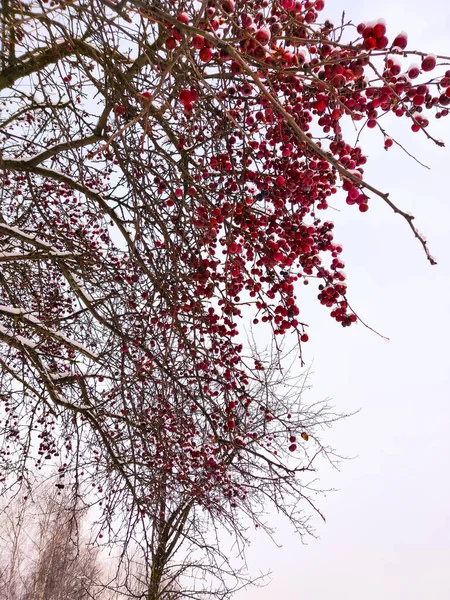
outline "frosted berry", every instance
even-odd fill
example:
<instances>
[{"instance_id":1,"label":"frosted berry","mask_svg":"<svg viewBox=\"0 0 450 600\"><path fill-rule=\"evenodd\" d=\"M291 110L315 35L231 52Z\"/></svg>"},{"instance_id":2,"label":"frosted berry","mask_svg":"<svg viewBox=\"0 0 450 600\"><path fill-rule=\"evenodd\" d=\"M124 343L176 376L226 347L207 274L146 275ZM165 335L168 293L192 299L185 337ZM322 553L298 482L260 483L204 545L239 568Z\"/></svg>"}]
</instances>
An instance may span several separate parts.
<instances>
[{"instance_id":1,"label":"frosted berry","mask_svg":"<svg viewBox=\"0 0 450 600\"><path fill-rule=\"evenodd\" d=\"M408 35L404 32L403 32L396 36L396 37L393 42L392 46L395 47L402 49L405 49L407 45L408 39Z\"/></svg>"},{"instance_id":2,"label":"frosted berry","mask_svg":"<svg viewBox=\"0 0 450 600\"><path fill-rule=\"evenodd\" d=\"M258 42L263 45L267 45L269 42L271 37L271 33L269 29L266 27L260 29L255 33L255 37Z\"/></svg>"},{"instance_id":3,"label":"frosted berry","mask_svg":"<svg viewBox=\"0 0 450 600\"><path fill-rule=\"evenodd\" d=\"M386 33L386 25L382 22L378 22L373 28L373 36L376 38L382 38Z\"/></svg>"},{"instance_id":4,"label":"frosted berry","mask_svg":"<svg viewBox=\"0 0 450 600\"><path fill-rule=\"evenodd\" d=\"M432 70L436 67L436 57L430 55L423 58L421 67L423 71L428 72Z\"/></svg>"},{"instance_id":5,"label":"frosted berry","mask_svg":"<svg viewBox=\"0 0 450 600\"><path fill-rule=\"evenodd\" d=\"M189 16L186 12L182 12L177 16L177 20L181 23L188 25L189 23Z\"/></svg>"}]
</instances>

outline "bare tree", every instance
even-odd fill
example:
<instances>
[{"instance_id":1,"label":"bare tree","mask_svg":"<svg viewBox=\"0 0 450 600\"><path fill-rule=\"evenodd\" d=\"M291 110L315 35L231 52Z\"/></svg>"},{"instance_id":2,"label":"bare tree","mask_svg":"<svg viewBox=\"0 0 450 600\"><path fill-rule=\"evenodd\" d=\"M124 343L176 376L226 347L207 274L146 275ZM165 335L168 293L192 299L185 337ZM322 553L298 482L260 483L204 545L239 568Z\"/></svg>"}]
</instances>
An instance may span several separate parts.
<instances>
[{"instance_id":1,"label":"bare tree","mask_svg":"<svg viewBox=\"0 0 450 600\"><path fill-rule=\"evenodd\" d=\"M26 572L28 553L30 545L27 533L30 527L30 519L27 510L27 502L23 499L16 499L11 505L2 507L0 534L1 547L0 556L0 598L14 600L22 600L24 589L24 576Z\"/></svg>"},{"instance_id":2,"label":"bare tree","mask_svg":"<svg viewBox=\"0 0 450 600\"><path fill-rule=\"evenodd\" d=\"M50 492L48 487L41 486L37 501L18 497L8 505L3 507L1 523L2 527L1 579L0 598L7 600L86 600L93 597L93 593L99 584L101 572L98 559L98 551L87 544L86 539L80 530L84 513L75 509L72 499L66 494L62 495L55 490Z\"/></svg>"}]
</instances>

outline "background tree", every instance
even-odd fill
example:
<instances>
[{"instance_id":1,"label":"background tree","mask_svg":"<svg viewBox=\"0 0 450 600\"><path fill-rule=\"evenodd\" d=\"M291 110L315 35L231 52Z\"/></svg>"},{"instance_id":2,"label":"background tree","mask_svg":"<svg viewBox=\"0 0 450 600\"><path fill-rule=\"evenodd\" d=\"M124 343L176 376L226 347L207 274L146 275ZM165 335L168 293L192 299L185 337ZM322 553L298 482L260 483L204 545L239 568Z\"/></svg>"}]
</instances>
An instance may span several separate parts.
<instances>
[{"instance_id":1,"label":"background tree","mask_svg":"<svg viewBox=\"0 0 450 600\"><path fill-rule=\"evenodd\" d=\"M354 26L344 20L336 26L322 16L323 0L267 2L157 2L95 0L24 3L10 0L2 5L1 133L2 211L0 218L0 342L2 418L1 476L6 485L32 486L32 469L57 464L59 486L68 486L77 497L102 506L100 535L127 546L134 540L141 545L149 570L148 600L161 599L174 592L167 583L200 569L208 585L211 574L219 578L215 593L225 596L247 580L228 563L213 532L224 526L244 542L244 521L269 529L263 515L267 504L275 504L302 534L310 528L303 506L315 509L309 475L320 458L333 457L319 440L320 429L337 418L324 406L305 407L296 389L290 389L281 359L282 339L294 340L300 353L309 336L299 308L300 283L318 282L318 299L344 327L359 321L348 302L341 245L334 240L334 223L321 217L330 204L345 202L366 213L374 196L402 216L423 247L430 262L435 263L412 217L362 176L366 160L358 138L363 129L377 130L387 151L394 143L383 124L390 113L404 119L416 132L441 145L429 130L429 115L446 116L450 102L450 71L444 71L448 58L408 50L404 33L391 35L382 22ZM244 338L250 326L274 344L267 358ZM346 122L358 128L356 142L344 140ZM206 589L191 588L182 584L183 593L197 599ZM419 62L417 67L404 66L410 54ZM178 551L191 558L176 565Z\"/></svg>"},{"instance_id":2,"label":"background tree","mask_svg":"<svg viewBox=\"0 0 450 600\"><path fill-rule=\"evenodd\" d=\"M35 503L29 499L17 498L2 508L1 524L2 540L0 585L0 598L7 600L86 600L93 597L100 581L100 569L97 550L87 545L85 535L80 529L84 520L82 512L76 509L68 495L40 486Z\"/></svg>"}]
</instances>

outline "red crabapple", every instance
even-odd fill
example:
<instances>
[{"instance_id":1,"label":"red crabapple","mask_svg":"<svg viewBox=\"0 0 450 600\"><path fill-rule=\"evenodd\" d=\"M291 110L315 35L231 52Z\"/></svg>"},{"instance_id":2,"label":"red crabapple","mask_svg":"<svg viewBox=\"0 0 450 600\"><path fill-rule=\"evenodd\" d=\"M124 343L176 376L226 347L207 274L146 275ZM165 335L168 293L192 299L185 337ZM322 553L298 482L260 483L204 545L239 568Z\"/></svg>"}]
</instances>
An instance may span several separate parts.
<instances>
[{"instance_id":1,"label":"red crabapple","mask_svg":"<svg viewBox=\"0 0 450 600\"><path fill-rule=\"evenodd\" d=\"M432 70L436 67L436 57L432 55L427 55L429 56L424 57L422 61L421 67L423 71L428 72Z\"/></svg>"},{"instance_id":2,"label":"red crabapple","mask_svg":"<svg viewBox=\"0 0 450 600\"><path fill-rule=\"evenodd\" d=\"M373 27L373 34L375 38L382 38L386 33L386 26L384 22L380 21Z\"/></svg>"},{"instance_id":3,"label":"red crabapple","mask_svg":"<svg viewBox=\"0 0 450 600\"><path fill-rule=\"evenodd\" d=\"M377 46L377 41L375 37L371 36L370 36L365 39L364 44L365 49L370 51L371 50L375 49Z\"/></svg>"},{"instance_id":4,"label":"red crabapple","mask_svg":"<svg viewBox=\"0 0 450 600\"><path fill-rule=\"evenodd\" d=\"M201 61L207 63L212 59L212 50L209 48L205 47L201 49L199 55Z\"/></svg>"},{"instance_id":5,"label":"red crabapple","mask_svg":"<svg viewBox=\"0 0 450 600\"><path fill-rule=\"evenodd\" d=\"M235 8L235 4L234 0L224 0L222 3L222 9L225 13L230 14L232 14L233 13Z\"/></svg>"},{"instance_id":6,"label":"red crabapple","mask_svg":"<svg viewBox=\"0 0 450 600\"><path fill-rule=\"evenodd\" d=\"M405 32L401 32L401 33L397 35L393 42L392 46L395 47L402 49L405 49L407 45L408 40L408 36Z\"/></svg>"},{"instance_id":7,"label":"red crabapple","mask_svg":"<svg viewBox=\"0 0 450 600\"><path fill-rule=\"evenodd\" d=\"M192 102L193 100L193 96L191 90L184 89L180 91L179 98L179 99L183 104L187 104Z\"/></svg>"},{"instance_id":8,"label":"red crabapple","mask_svg":"<svg viewBox=\"0 0 450 600\"><path fill-rule=\"evenodd\" d=\"M177 42L174 37L168 37L165 42L165 45L166 49L170 50L174 50L177 46Z\"/></svg>"},{"instance_id":9,"label":"red crabapple","mask_svg":"<svg viewBox=\"0 0 450 600\"><path fill-rule=\"evenodd\" d=\"M281 4L284 9L288 11L290 11L294 9L296 4L295 0L281 0Z\"/></svg>"},{"instance_id":10,"label":"red crabapple","mask_svg":"<svg viewBox=\"0 0 450 600\"><path fill-rule=\"evenodd\" d=\"M271 33L270 30L266 27L260 29L255 33L255 37L258 42L263 45L267 45L269 42L271 37Z\"/></svg>"},{"instance_id":11,"label":"red crabapple","mask_svg":"<svg viewBox=\"0 0 450 600\"><path fill-rule=\"evenodd\" d=\"M189 15L185 12L181 12L177 17L177 19L179 22L184 24L187 25L189 24Z\"/></svg>"},{"instance_id":12,"label":"red crabapple","mask_svg":"<svg viewBox=\"0 0 450 600\"><path fill-rule=\"evenodd\" d=\"M192 45L195 49L200 50L205 46L205 38L201 35L200 34L196 34L192 39Z\"/></svg>"}]
</instances>

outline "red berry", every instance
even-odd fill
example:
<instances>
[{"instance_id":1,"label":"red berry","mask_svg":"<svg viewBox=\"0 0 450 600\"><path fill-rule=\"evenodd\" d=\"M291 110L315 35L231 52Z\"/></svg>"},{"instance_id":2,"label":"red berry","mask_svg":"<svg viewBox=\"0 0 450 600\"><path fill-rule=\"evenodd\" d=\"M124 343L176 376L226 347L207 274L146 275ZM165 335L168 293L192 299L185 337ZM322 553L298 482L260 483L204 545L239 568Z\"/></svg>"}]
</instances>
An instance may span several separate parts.
<instances>
[{"instance_id":1,"label":"red berry","mask_svg":"<svg viewBox=\"0 0 450 600\"><path fill-rule=\"evenodd\" d=\"M176 48L177 46L177 41L172 37L168 37L165 42L165 46L167 50L172 50Z\"/></svg>"},{"instance_id":2,"label":"red berry","mask_svg":"<svg viewBox=\"0 0 450 600\"><path fill-rule=\"evenodd\" d=\"M284 10L290 11L294 9L296 4L295 0L281 0L281 4Z\"/></svg>"},{"instance_id":3,"label":"red berry","mask_svg":"<svg viewBox=\"0 0 450 600\"><path fill-rule=\"evenodd\" d=\"M204 48L201 49L199 55L201 61L207 63L211 60L212 56L212 50L209 48L204 47Z\"/></svg>"},{"instance_id":4,"label":"red berry","mask_svg":"<svg viewBox=\"0 0 450 600\"><path fill-rule=\"evenodd\" d=\"M192 45L195 49L200 50L205 46L205 38L201 35L200 34L196 34L192 39Z\"/></svg>"},{"instance_id":5,"label":"red berry","mask_svg":"<svg viewBox=\"0 0 450 600\"><path fill-rule=\"evenodd\" d=\"M297 449L297 445L295 444L291 444L289 447L289 451L292 452L293 452Z\"/></svg>"},{"instance_id":6,"label":"red berry","mask_svg":"<svg viewBox=\"0 0 450 600\"><path fill-rule=\"evenodd\" d=\"M375 37L370 36L365 39L364 44L365 49L370 51L371 50L376 48L377 46L377 41Z\"/></svg>"},{"instance_id":7,"label":"red berry","mask_svg":"<svg viewBox=\"0 0 450 600\"><path fill-rule=\"evenodd\" d=\"M177 28L173 28L171 33L174 38L178 41L182 41L183 39L183 37L181 33Z\"/></svg>"},{"instance_id":8,"label":"red berry","mask_svg":"<svg viewBox=\"0 0 450 600\"><path fill-rule=\"evenodd\" d=\"M405 32L401 32L394 40L394 41L392 45L393 47L397 47L401 49L405 49L407 45L408 40L408 36Z\"/></svg>"},{"instance_id":9,"label":"red berry","mask_svg":"<svg viewBox=\"0 0 450 600\"><path fill-rule=\"evenodd\" d=\"M364 23L360 23L357 27L357 31L360 35L364 32L366 28L366 24Z\"/></svg>"},{"instance_id":10,"label":"red berry","mask_svg":"<svg viewBox=\"0 0 450 600\"><path fill-rule=\"evenodd\" d=\"M317 16L314 11L311 10L307 12L304 18L306 23L311 24L315 22Z\"/></svg>"},{"instance_id":11,"label":"red berry","mask_svg":"<svg viewBox=\"0 0 450 600\"><path fill-rule=\"evenodd\" d=\"M423 71L427 72L433 70L436 66L436 57L430 55L423 58L421 67Z\"/></svg>"},{"instance_id":12,"label":"red berry","mask_svg":"<svg viewBox=\"0 0 450 600\"><path fill-rule=\"evenodd\" d=\"M385 36L386 31L386 27L384 23L380 22L373 27L373 33L374 37L379 38L383 38L381 37Z\"/></svg>"},{"instance_id":13,"label":"red berry","mask_svg":"<svg viewBox=\"0 0 450 600\"><path fill-rule=\"evenodd\" d=\"M290 436L289 440L292 444L293 443L296 441L296 437L294 436Z\"/></svg>"},{"instance_id":14,"label":"red berry","mask_svg":"<svg viewBox=\"0 0 450 600\"><path fill-rule=\"evenodd\" d=\"M185 12L181 12L177 17L177 19L179 22L184 24L187 25L189 24L189 15Z\"/></svg>"},{"instance_id":15,"label":"red berry","mask_svg":"<svg viewBox=\"0 0 450 600\"><path fill-rule=\"evenodd\" d=\"M304 333L305 334L302 334L300 338L301 342L305 342L304 343L308 341L309 339L309 338L308 334Z\"/></svg>"},{"instance_id":16,"label":"red berry","mask_svg":"<svg viewBox=\"0 0 450 600\"><path fill-rule=\"evenodd\" d=\"M377 49L381 50L387 47L389 42L388 38L385 36L383 36L377 39Z\"/></svg>"},{"instance_id":17,"label":"red berry","mask_svg":"<svg viewBox=\"0 0 450 600\"><path fill-rule=\"evenodd\" d=\"M269 29L265 27L260 29L255 33L255 37L258 42L263 45L267 45L269 42L271 37L271 33Z\"/></svg>"},{"instance_id":18,"label":"red berry","mask_svg":"<svg viewBox=\"0 0 450 600\"><path fill-rule=\"evenodd\" d=\"M337 88L343 87L344 86L346 81L344 76L341 74L336 74L331 81L332 85ZM340 117L340 113L338 110L339 115Z\"/></svg>"},{"instance_id":19,"label":"red berry","mask_svg":"<svg viewBox=\"0 0 450 600\"><path fill-rule=\"evenodd\" d=\"M126 112L126 110L124 106L120 104L119 104L115 106L114 111L116 114L121 116L122 115Z\"/></svg>"},{"instance_id":20,"label":"red berry","mask_svg":"<svg viewBox=\"0 0 450 600\"><path fill-rule=\"evenodd\" d=\"M233 13L235 8L235 4L234 0L224 0L222 3L222 9L225 13L229 14Z\"/></svg>"},{"instance_id":21,"label":"red berry","mask_svg":"<svg viewBox=\"0 0 450 600\"><path fill-rule=\"evenodd\" d=\"M356 201L359 195L359 192L357 188L356 187L352 187L348 192L348 198L353 201Z\"/></svg>"},{"instance_id":22,"label":"red berry","mask_svg":"<svg viewBox=\"0 0 450 600\"><path fill-rule=\"evenodd\" d=\"M179 97L180 101L184 104L187 104L192 102L193 101L192 92L189 90L185 90L187 89L180 91Z\"/></svg>"}]
</instances>

